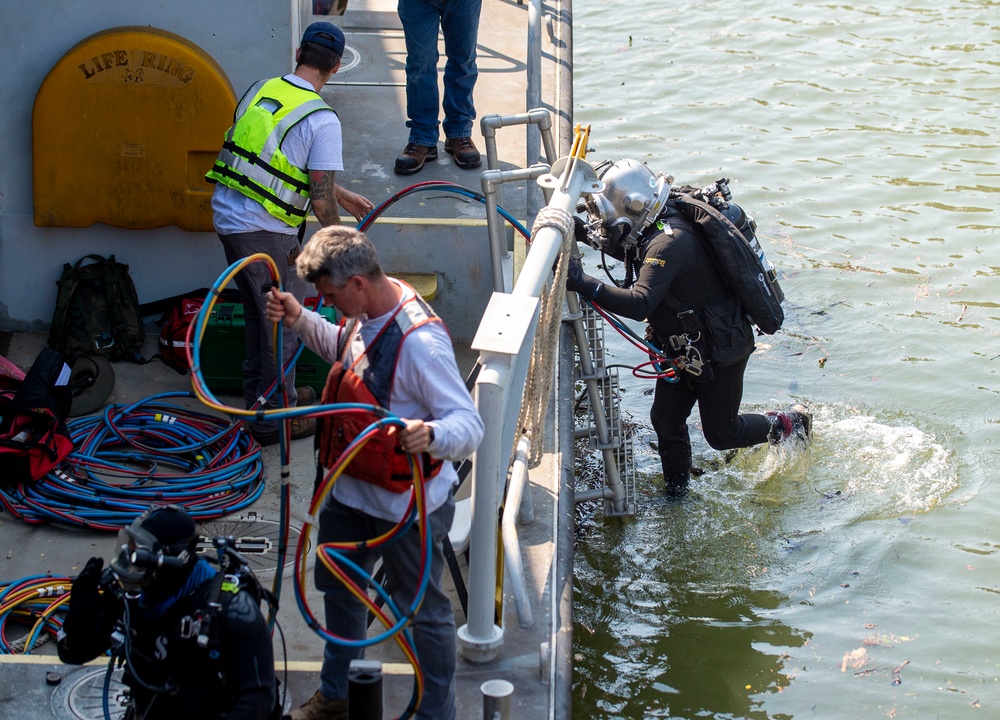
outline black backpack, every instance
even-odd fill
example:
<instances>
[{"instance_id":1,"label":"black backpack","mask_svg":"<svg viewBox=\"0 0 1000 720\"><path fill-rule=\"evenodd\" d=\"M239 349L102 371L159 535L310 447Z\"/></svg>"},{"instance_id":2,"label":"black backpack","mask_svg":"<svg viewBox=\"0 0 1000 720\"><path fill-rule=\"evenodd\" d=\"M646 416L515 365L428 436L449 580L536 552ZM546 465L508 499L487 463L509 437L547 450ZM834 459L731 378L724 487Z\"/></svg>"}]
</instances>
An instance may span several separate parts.
<instances>
[{"instance_id":1,"label":"black backpack","mask_svg":"<svg viewBox=\"0 0 1000 720\"><path fill-rule=\"evenodd\" d=\"M109 360L126 359L141 363L147 362L140 353L145 335L137 293L128 272L128 266L116 261L113 254L108 259L98 255L87 255L73 265L65 264L58 286L57 301L47 345L72 360L82 355L97 355Z\"/></svg>"},{"instance_id":2,"label":"black backpack","mask_svg":"<svg viewBox=\"0 0 1000 720\"><path fill-rule=\"evenodd\" d=\"M686 186L672 190L670 198L683 215L701 227L706 245L723 280L733 293L753 324L764 334L775 334L780 328L785 318L781 305L784 295L776 280L772 278L744 233L717 208L687 192L692 189Z\"/></svg>"}]
</instances>

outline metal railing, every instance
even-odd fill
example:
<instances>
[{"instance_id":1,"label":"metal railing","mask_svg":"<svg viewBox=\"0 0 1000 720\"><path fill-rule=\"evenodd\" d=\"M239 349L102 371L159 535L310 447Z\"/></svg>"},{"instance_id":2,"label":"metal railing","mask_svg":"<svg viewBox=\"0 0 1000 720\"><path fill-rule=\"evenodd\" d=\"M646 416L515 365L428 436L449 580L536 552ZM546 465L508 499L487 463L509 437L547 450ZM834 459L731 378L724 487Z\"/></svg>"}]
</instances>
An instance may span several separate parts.
<instances>
[{"instance_id":1,"label":"metal railing","mask_svg":"<svg viewBox=\"0 0 1000 720\"><path fill-rule=\"evenodd\" d=\"M562 150L577 142L572 129L572 31L571 0L556 0L546 5L550 12L550 32L556 64L555 83L556 119L542 106L542 0L529 0L526 114L506 117L488 116L481 121L487 159L482 185L487 202L494 291L472 347L480 352L481 369L473 394L486 426L487 441L475 453L472 483L472 528L470 536L467 623L457 631L462 656L477 663L495 659L503 642L503 629L495 624L497 575L497 522L513 448L521 396L539 317L539 297L552 276L551 270L563 244L563 234L551 226L538 229L511 290L504 292L501 262L508 252L503 243L502 222L490 204L500 204L501 185L512 180L528 180L527 227L534 227L541 195L549 205L571 215L582 192L596 190L594 172L582 159L587 147L579 147L580 156L555 163ZM570 462L562 464L556 483L556 553L550 569L550 638L539 647L543 681L551 688L547 717L558 720L570 718L572 675L572 602L573 468ZM531 511L525 438L518 438L502 521L504 551L520 626L532 624L531 608L520 572L520 548L514 527L520 516ZM499 170L495 134L498 128L526 124L526 170L504 172ZM556 375L558 386L557 418L572 423L572 352L562 352ZM572 432L557 433L558 455L572 458ZM559 346L568 347L570 335L563 328ZM523 493L525 501L519 503L517 493ZM490 329L503 328L502 335Z\"/></svg>"},{"instance_id":2,"label":"metal railing","mask_svg":"<svg viewBox=\"0 0 1000 720\"><path fill-rule=\"evenodd\" d=\"M592 168L583 159L585 139L575 155L556 162L552 173L539 179L549 197L548 210L569 218L568 225L546 224L533 229L531 245L511 293L494 292L472 346L479 353L481 369L474 390L474 399L486 426L485 437L474 458L472 498L472 532L470 540L468 622L457 631L463 656L474 662L486 662L495 658L503 640L503 629L494 623L497 544L496 520L504 489L520 411L521 390L524 386L539 318L539 299L552 278L552 269L563 247L565 233L570 231L572 214L582 193L596 191L600 185Z\"/></svg>"}]
</instances>

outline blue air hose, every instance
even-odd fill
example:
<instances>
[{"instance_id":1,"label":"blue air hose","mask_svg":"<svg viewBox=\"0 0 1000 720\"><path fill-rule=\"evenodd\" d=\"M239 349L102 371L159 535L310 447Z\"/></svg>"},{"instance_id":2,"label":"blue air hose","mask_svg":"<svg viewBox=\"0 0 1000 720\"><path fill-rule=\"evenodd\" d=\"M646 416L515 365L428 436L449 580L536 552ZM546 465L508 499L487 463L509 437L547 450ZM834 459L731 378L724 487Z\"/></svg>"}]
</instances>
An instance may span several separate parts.
<instances>
[{"instance_id":1,"label":"blue air hose","mask_svg":"<svg viewBox=\"0 0 1000 720\"><path fill-rule=\"evenodd\" d=\"M195 397L189 391L157 394L127 406L109 405L102 415L79 418L67 423L76 450L41 481L0 485L0 504L14 516L29 523L56 521L91 529L115 531L130 523L153 503L173 503L183 506L197 522L235 513L253 504L264 491L260 447L227 420L189 410L165 400Z\"/></svg>"}]
</instances>

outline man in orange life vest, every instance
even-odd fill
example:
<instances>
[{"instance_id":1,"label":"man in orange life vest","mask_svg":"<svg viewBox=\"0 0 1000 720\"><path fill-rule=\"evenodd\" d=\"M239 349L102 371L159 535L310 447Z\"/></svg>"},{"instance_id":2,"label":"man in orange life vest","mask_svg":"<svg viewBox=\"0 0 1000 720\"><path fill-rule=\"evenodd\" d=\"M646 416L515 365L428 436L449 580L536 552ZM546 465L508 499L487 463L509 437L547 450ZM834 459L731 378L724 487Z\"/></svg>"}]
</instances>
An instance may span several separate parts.
<instances>
[{"instance_id":1,"label":"man in orange life vest","mask_svg":"<svg viewBox=\"0 0 1000 720\"><path fill-rule=\"evenodd\" d=\"M383 273L374 246L362 232L343 226L326 226L314 234L295 263L299 276L314 284L324 303L339 310L350 321L337 327L301 305L292 294L272 289L267 301L266 318L296 332L313 351L333 364L322 399L323 404L350 402L380 405L405 422L405 428L392 428L366 444L337 481L319 515L319 542L368 540L390 531L407 513L412 475L407 455L417 455L424 469L426 510L433 543L429 586L411 627L424 675L424 696L416 717L449 720L455 719L454 680L456 653L454 617L451 602L440 586L444 562L442 544L454 516L453 488L458 478L452 461L465 460L476 448L483 437L483 423L459 373L450 337L443 323L411 287ZM351 552L348 557L370 573L380 554L397 608L408 609L420 584L421 542L415 524L398 540L381 548ZM347 677L350 660L361 657L364 651L327 642L319 689L306 704L290 713L292 720L347 718ZM318 562L316 584L324 593L327 629L339 637L365 638L367 613L363 605ZM346 413L325 417L318 432L322 465L331 468L349 442L375 418Z\"/></svg>"}]
</instances>

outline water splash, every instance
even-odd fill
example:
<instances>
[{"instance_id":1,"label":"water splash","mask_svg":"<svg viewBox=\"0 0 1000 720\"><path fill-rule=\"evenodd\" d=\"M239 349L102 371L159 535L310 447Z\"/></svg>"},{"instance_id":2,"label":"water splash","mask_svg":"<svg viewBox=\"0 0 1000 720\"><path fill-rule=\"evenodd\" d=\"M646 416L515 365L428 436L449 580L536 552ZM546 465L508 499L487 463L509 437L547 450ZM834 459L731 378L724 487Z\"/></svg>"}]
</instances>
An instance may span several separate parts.
<instances>
[{"instance_id":1,"label":"water splash","mask_svg":"<svg viewBox=\"0 0 1000 720\"><path fill-rule=\"evenodd\" d=\"M862 415L841 419L829 424L826 430L830 441L841 449L824 463L830 475L841 479L844 493L864 497L875 511L874 517L885 517L912 512L925 512L941 501L958 486L957 474L951 466L950 454L933 436L912 425L897 426L887 424L872 416Z\"/></svg>"},{"instance_id":2,"label":"water splash","mask_svg":"<svg viewBox=\"0 0 1000 720\"><path fill-rule=\"evenodd\" d=\"M932 432L921 428L914 419L898 415L884 418L867 410L841 405L813 406L814 420L812 441L807 447L799 442L746 449L720 471L726 479L720 490L730 503L746 504L745 492L752 491L752 502L769 507L783 507L801 523L808 524L809 515L817 515L812 521L821 529L869 520L888 519L926 512L946 499L960 485L953 455ZM719 479L710 473L705 482L717 484Z\"/></svg>"}]
</instances>

